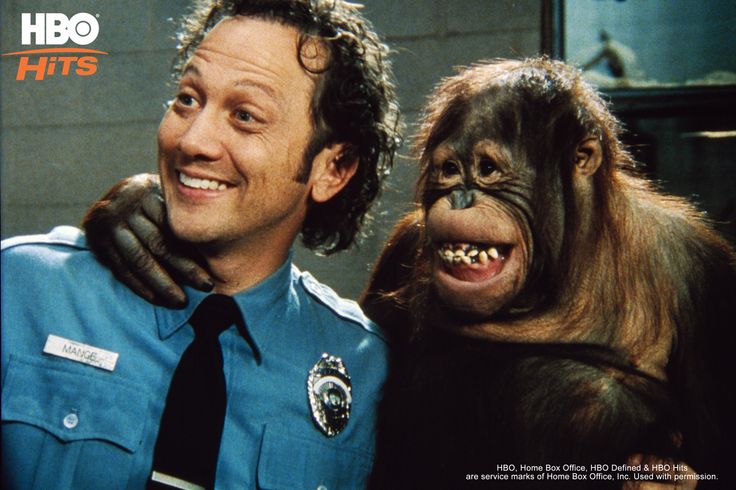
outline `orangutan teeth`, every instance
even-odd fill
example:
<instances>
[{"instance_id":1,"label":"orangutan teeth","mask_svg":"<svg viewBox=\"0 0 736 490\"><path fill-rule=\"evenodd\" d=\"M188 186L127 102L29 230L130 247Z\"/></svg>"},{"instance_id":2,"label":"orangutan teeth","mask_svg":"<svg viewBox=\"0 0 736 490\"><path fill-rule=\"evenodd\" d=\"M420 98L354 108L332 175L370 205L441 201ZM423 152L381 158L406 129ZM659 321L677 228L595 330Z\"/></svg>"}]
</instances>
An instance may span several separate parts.
<instances>
[{"instance_id":1,"label":"orangutan teeth","mask_svg":"<svg viewBox=\"0 0 736 490\"><path fill-rule=\"evenodd\" d=\"M197 189L212 190L217 190L221 191L226 189L226 184L213 180L196 178L188 176L181 172L179 172L179 180L184 186Z\"/></svg>"},{"instance_id":2,"label":"orangutan teeth","mask_svg":"<svg viewBox=\"0 0 736 490\"><path fill-rule=\"evenodd\" d=\"M446 263L452 265L461 265L459 264L469 265L477 263L484 265L490 261L501 260L505 260L505 255L499 250L498 246L489 246L466 243L446 243L442 244L438 251L439 257Z\"/></svg>"}]
</instances>

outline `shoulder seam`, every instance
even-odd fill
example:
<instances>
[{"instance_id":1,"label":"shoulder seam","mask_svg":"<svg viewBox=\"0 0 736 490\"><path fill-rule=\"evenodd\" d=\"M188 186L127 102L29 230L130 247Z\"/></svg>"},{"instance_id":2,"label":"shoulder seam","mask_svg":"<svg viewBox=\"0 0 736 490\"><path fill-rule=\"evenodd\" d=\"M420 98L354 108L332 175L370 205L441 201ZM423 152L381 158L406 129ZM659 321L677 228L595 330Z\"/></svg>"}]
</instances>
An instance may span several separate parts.
<instances>
[{"instance_id":1,"label":"shoulder seam","mask_svg":"<svg viewBox=\"0 0 736 490\"><path fill-rule=\"evenodd\" d=\"M25 235L13 237L3 240L1 247L3 251L16 247L26 245L49 245L64 246L81 250L88 250L83 233L79 229L69 226L61 226L53 228L48 234Z\"/></svg>"},{"instance_id":2,"label":"shoulder seam","mask_svg":"<svg viewBox=\"0 0 736 490\"><path fill-rule=\"evenodd\" d=\"M388 342L379 326L365 315L360 308L354 301L339 297L331 288L320 283L308 272L302 271L299 277L299 281L304 289L313 299L339 317L359 327L364 331L381 339L384 343ZM341 311L337 308L337 304L332 304L318 293L321 291L327 296L332 297L338 304L343 302L350 304L360 312L360 316L356 313Z\"/></svg>"}]
</instances>

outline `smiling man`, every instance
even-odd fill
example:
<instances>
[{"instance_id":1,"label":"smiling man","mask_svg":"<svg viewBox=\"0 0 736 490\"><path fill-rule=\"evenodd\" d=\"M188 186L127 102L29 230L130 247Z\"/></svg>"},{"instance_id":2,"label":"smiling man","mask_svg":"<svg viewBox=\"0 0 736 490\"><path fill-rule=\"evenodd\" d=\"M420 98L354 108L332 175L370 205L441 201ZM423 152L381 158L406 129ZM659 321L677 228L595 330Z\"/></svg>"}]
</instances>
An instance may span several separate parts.
<instances>
[{"instance_id":1,"label":"smiling man","mask_svg":"<svg viewBox=\"0 0 736 490\"><path fill-rule=\"evenodd\" d=\"M195 243L217 278L216 291L234 293L250 286L267 276L283 263L292 244L304 221L310 199L316 203L326 202L342 189L356 170L357 160L338 165L346 145L335 143L322 148L310 162L311 169L305 172L303 158L312 135L310 104L316 77L300 66L297 57L283 55L296 50L298 32L295 28L242 16L224 20L209 33L185 67L178 92L160 126L158 138L160 177L171 227L177 237ZM303 45L302 50L313 50L319 54L326 49L310 40L311 46Z\"/></svg>"},{"instance_id":2,"label":"smiling man","mask_svg":"<svg viewBox=\"0 0 736 490\"><path fill-rule=\"evenodd\" d=\"M63 226L46 235L13 238L2 243L3 488L363 488L373 460L375 412L386 369L386 343L353 302L345 301L291 264L290 250L298 233L307 245L333 253L350 245L393 157L396 144L397 113L385 48L352 3L336 1L263 0L244 2L201 2L184 23L177 92L162 121L158 132L160 181L172 234L192 246L214 278L212 294L187 288L189 304L180 310L151 305L128 290L95 260L79 230ZM137 226L153 226L143 218Z\"/></svg>"}]
</instances>

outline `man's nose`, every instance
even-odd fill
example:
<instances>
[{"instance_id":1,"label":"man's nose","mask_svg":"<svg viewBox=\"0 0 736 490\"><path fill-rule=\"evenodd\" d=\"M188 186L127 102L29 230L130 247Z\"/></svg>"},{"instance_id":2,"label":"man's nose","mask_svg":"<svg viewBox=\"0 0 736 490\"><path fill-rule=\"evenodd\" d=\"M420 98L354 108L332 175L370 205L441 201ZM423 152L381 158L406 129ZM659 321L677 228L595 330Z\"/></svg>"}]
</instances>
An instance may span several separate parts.
<instances>
[{"instance_id":1,"label":"man's nose","mask_svg":"<svg viewBox=\"0 0 736 490\"><path fill-rule=\"evenodd\" d=\"M179 146L181 151L191 158L197 160L213 161L220 158L222 153L222 131L219 126L215 112L205 109L191 117L191 122L179 141Z\"/></svg>"}]
</instances>

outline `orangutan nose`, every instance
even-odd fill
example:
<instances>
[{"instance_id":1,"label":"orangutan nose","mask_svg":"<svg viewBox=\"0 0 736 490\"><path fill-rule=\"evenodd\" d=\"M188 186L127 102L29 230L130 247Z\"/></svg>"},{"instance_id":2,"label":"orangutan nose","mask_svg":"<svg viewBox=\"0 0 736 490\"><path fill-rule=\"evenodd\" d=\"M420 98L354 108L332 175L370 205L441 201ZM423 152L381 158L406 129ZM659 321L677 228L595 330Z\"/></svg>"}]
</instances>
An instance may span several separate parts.
<instances>
[{"instance_id":1,"label":"orangutan nose","mask_svg":"<svg viewBox=\"0 0 736 490\"><path fill-rule=\"evenodd\" d=\"M450 195L450 200L452 209L458 210L465 209L470 207L474 204L475 198L473 190L459 189L452 191Z\"/></svg>"}]
</instances>

